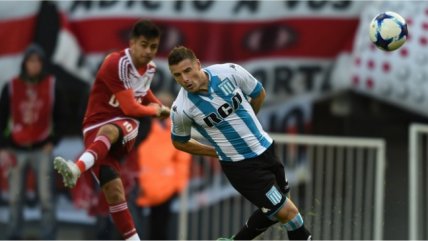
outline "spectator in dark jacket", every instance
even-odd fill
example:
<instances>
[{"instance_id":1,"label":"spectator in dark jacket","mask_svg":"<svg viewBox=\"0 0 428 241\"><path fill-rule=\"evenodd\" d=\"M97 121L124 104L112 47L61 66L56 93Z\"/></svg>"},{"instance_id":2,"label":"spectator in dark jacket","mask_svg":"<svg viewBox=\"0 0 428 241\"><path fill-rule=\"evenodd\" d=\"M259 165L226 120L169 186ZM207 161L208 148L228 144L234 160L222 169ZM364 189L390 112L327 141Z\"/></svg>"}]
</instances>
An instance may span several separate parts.
<instances>
[{"instance_id":1,"label":"spectator in dark jacket","mask_svg":"<svg viewBox=\"0 0 428 241\"><path fill-rule=\"evenodd\" d=\"M23 212L25 204L27 168L31 167L35 174L37 185L38 196L41 206L42 215L40 231L42 232L40 239L55 239L56 223L55 204L53 194L53 185L55 181L51 156L53 148L59 141L62 119L60 100L61 96L56 85L55 77L46 71L47 63L44 52L38 45L32 44L25 51L19 75L4 85L0 99L0 161L4 167L6 162L8 163L10 204L10 218L8 222L7 239L20 239L23 232Z\"/></svg>"}]
</instances>

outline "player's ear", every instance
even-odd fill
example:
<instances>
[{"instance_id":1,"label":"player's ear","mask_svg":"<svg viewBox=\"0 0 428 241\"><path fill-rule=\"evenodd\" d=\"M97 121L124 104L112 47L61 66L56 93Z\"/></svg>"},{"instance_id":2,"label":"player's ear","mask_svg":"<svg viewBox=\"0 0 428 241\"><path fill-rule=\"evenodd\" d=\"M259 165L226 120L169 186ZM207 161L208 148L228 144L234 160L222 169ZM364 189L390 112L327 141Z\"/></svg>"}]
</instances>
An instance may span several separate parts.
<instances>
[{"instance_id":1,"label":"player's ear","mask_svg":"<svg viewBox=\"0 0 428 241\"><path fill-rule=\"evenodd\" d=\"M203 67L201 67L201 63L199 59L196 59L195 62L199 70L200 69Z\"/></svg>"},{"instance_id":2,"label":"player's ear","mask_svg":"<svg viewBox=\"0 0 428 241\"><path fill-rule=\"evenodd\" d=\"M136 39L134 38L130 38L129 42L129 46L133 46L135 43Z\"/></svg>"}]
</instances>

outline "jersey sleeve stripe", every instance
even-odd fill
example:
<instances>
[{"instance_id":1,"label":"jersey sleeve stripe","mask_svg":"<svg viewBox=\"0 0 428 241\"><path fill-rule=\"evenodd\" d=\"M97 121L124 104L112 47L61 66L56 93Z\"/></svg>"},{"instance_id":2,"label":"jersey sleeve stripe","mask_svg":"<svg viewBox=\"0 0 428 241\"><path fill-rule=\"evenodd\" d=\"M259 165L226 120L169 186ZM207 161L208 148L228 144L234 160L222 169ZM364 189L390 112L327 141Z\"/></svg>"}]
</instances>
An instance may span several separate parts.
<instances>
[{"instance_id":1,"label":"jersey sleeve stripe","mask_svg":"<svg viewBox=\"0 0 428 241\"><path fill-rule=\"evenodd\" d=\"M173 133L171 133L171 136L172 140L180 142L188 142L186 141L190 140L191 136L180 136L176 135Z\"/></svg>"},{"instance_id":2,"label":"jersey sleeve stripe","mask_svg":"<svg viewBox=\"0 0 428 241\"><path fill-rule=\"evenodd\" d=\"M122 68L124 59L123 56L121 59L120 57L119 64L118 68L119 67L118 69L120 70L118 71L119 73L119 78L123 83L124 81L125 76L123 67Z\"/></svg>"},{"instance_id":3,"label":"jersey sleeve stripe","mask_svg":"<svg viewBox=\"0 0 428 241\"><path fill-rule=\"evenodd\" d=\"M129 76L128 78L127 72L129 64L129 61L126 56L122 56L119 62L119 76L122 81L127 89L129 89L131 88L130 83Z\"/></svg>"},{"instance_id":4,"label":"jersey sleeve stripe","mask_svg":"<svg viewBox=\"0 0 428 241\"><path fill-rule=\"evenodd\" d=\"M250 94L249 96L252 98L257 97L260 93L262 89L262 84L259 82L257 82L257 84L254 89Z\"/></svg>"}]
</instances>

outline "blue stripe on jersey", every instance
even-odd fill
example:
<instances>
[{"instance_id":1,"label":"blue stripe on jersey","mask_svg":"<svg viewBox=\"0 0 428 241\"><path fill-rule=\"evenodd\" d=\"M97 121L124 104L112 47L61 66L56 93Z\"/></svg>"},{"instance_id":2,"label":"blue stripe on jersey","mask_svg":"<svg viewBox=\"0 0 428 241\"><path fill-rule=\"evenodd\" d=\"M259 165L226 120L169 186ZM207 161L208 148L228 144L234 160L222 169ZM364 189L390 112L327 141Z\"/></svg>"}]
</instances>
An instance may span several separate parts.
<instances>
[{"instance_id":1,"label":"blue stripe on jersey","mask_svg":"<svg viewBox=\"0 0 428 241\"><path fill-rule=\"evenodd\" d=\"M240 154L244 156L248 155L250 152L254 157L254 154L250 148L245 141L241 141L242 138L240 136L232 126L226 121L223 121L218 124L224 126L218 129L226 138L232 145L236 151ZM211 104L207 102L202 100L200 96L193 94L189 93L188 97L199 110L203 113L207 115L211 113L217 113L217 111ZM216 86L218 84L214 82L216 78L218 83L218 78L214 77L210 80L213 81L212 86ZM233 141L235 140L239 140L239 142Z\"/></svg>"},{"instance_id":2,"label":"blue stripe on jersey","mask_svg":"<svg viewBox=\"0 0 428 241\"><path fill-rule=\"evenodd\" d=\"M271 144L269 140L265 138L265 136L261 133L259 128L257 128L257 126L254 120L248 112L241 106L240 106L236 112L240 119L241 118L243 122L247 124L247 126L250 130L253 135L258 139L260 143L263 147L268 148L270 145Z\"/></svg>"},{"instance_id":3,"label":"blue stripe on jersey","mask_svg":"<svg viewBox=\"0 0 428 241\"><path fill-rule=\"evenodd\" d=\"M209 142L213 144L216 150L218 155L219 155L219 159L222 161L230 161L231 159L225 155L223 151L221 149L211 137L205 129L196 123L194 121L194 126L202 136L206 138Z\"/></svg>"},{"instance_id":4,"label":"blue stripe on jersey","mask_svg":"<svg viewBox=\"0 0 428 241\"><path fill-rule=\"evenodd\" d=\"M257 84L255 88L249 96L252 98L257 97L260 93L262 89L262 84L259 82L257 82Z\"/></svg>"},{"instance_id":5,"label":"blue stripe on jersey","mask_svg":"<svg viewBox=\"0 0 428 241\"><path fill-rule=\"evenodd\" d=\"M255 136L263 147L268 148L271 144L260 131L260 130L257 126L255 121L251 116L248 111L252 111L251 110L247 110L243 107L242 103L235 112L236 115L246 124L248 128L251 132L253 136ZM250 158L256 156L256 153L254 152L250 149L250 151L243 153L239 153L243 155L244 155L245 158ZM230 101L230 97L223 95L225 94L221 91L216 91L216 94L221 98L226 101ZM212 84L215 86L219 86L219 84L215 83ZM218 81L220 80L216 77L212 78ZM260 93L261 88L261 84L259 90Z\"/></svg>"},{"instance_id":6,"label":"blue stripe on jersey","mask_svg":"<svg viewBox=\"0 0 428 241\"><path fill-rule=\"evenodd\" d=\"M256 156L256 152L255 154L252 149L249 147L245 141L242 141L242 138L236 130L227 122L224 121L219 124L222 125L227 123L227 128L224 128L224 131L222 131L226 138L238 152L240 154L244 156L244 158L247 158ZM221 83L221 80L217 77L219 76L212 76L211 81L211 86L213 86L215 94L226 102L230 103L231 101L231 95L227 96L225 95L223 91L219 90L219 87ZM242 104L241 106L237 109L242 109ZM234 140L238 140L239 141L234 141Z\"/></svg>"}]
</instances>

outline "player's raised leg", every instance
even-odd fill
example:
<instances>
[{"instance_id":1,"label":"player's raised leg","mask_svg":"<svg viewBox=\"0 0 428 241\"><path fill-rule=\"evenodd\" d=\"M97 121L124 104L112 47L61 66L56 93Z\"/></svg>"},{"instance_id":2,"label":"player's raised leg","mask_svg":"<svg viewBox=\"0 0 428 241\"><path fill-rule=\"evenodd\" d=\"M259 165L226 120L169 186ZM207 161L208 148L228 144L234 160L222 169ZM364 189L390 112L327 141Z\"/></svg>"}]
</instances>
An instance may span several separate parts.
<instances>
[{"instance_id":1,"label":"player's raised leg","mask_svg":"<svg viewBox=\"0 0 428 241\"><path fill-rule=\"evenodd\" d=\"M76 184L78 179L82 173L91 168L94 164L96 160L105 158L110 150L112 143L115 143L118 139L120 134L118 129L115 125L111 124L106 124L100 128L93 142L89 144L82 155L78 158L76 162L68 161L61 157L56 157L54 160L54 169L58 171L58 173L62 175L64 184L66 187L73 188Z\"/></svg>"}]
</instances>

